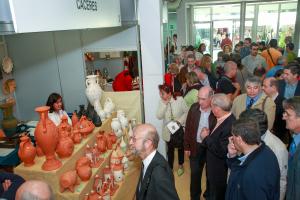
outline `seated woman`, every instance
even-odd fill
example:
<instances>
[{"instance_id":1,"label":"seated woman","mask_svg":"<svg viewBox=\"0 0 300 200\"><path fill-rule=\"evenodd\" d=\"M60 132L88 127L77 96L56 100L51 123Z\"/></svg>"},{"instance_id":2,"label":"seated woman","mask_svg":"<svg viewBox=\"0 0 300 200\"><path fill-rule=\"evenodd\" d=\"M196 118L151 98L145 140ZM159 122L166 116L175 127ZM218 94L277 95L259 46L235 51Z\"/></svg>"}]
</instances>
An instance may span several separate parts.
<instances>
[{"instance_id":1,"label":"seated woman","mask_svg":"<svg viewBox=\"0 0 300 200\"><path fill-rule=\"evenodd\" d=\"M68 116L66 112L65 110L64 112L64 105L62 101L62 97L58 94L56 93L52 93L48 98L46 105L47 106L51 107L50 108L48 115L49 119L53 121L56 126L58 126L61 122L61 118L64 114L65 115L68 117L68 122L71 126L72 124L71 120Z\"/></svg>"}]
</instances>

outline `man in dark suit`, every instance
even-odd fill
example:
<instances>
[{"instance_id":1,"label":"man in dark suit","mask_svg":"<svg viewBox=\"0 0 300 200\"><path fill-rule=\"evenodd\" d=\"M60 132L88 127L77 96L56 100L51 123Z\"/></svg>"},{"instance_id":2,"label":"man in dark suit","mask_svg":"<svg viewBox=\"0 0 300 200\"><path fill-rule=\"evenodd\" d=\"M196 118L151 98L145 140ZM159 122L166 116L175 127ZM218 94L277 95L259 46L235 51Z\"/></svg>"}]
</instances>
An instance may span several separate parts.
<instances>
[{"instance_id":1,"label":"man in dark suit","mask_svg":"<svg viewBox=\"0 0 300 200\"><path fill-rule=\"evenodd\" d=\"M215 90L216 89L216 85L217 79L206 69L204 69L198 66L197 66L193 68L193 71L196 73L200 83L204 86L209 86Z\"/></svg>"},{"instance_id":2,"label":"man in dark suit","mask_svg":"<svg viewBox=\"0 0 300 200\"><path fill-rule=\"evenodd\" d=\"M285 80L281 80L279 83L279 95L284 98L287 99L291 98L295 96L300 96L300 83L298 80L300 66L298 63L292 62L293 63L289 63L284 69L283 78Z\"/></svg>"},{"instance_id":3,"label":"man in dark suit","mask_svg":"<svg viewBox=\"0 0 300 200\"><path fill-rule=\"evenodd\" d=\"M201 185L202 171L204 167L206 156L206 150L202 143L200 136L200 133L203 128L209 128L210 131L212 131L216 123L216 118L211 111L211 106L210 106L212 95L213 97L213 92L212 88L208 86L204 86L199 90L198 95L198 102L193 104L190 109L187 116L185 132L184 137L184 147L186 155L189 156L190 162L191 173L190 190L190 200L200 200L201 192Z\"/></svg>"},{"instance_id":4,"label":"man in dark suit","mask_svg":"<svg viewBox=\"0 0 300 200\"><path fill-rule=\"evenodd\" d=\"M213 130L210 133L209 129L202 129L200 136L201 136L203 145L206 147L206 165L208 185L208 195L207 200L222 200L225 198L227 175L227 171L228 169L226 164L228 139L231 135L231 130L232 124L235 120L235 118L231 112L231 101L228 96L222 93L213 95L211 103L211 109L213 113L217 119L217 123Z\"/></svg>"},{"instance_id":5,"label":"man in dark suit","mask_svg":"<svg viewBox=\"0 0 300 200\"><path fill-rule=\"evenodd\" d=\"M272 130L273 133L285 143L288 144L289 139L288 141L289 136L288 131L286 128L286 124L284 120L282 119L283 113L283 107L282 103L283 101L283 97L279 95L278 90L278 86L279 88L278 82L275 78L271 77L272 78L266 78L263 82L263 90L267 96L274 100L274 102L276 105L275 118Z\"/></svg>"},{"instance_id":6,"label":"man in dark suit","mask_svg":"<svg viewBox=\"0 0 300 200\"><path fill-rule=\"evenodd\" d=\"M134 130L133 136L130 140L130 145L136 155L137 154L142 160L142 166L140 178L137 186L136 193L136 200L179 200L179 198L175 187L173 174L167 162L160 153L156 150L159 142L159 137L155 127L150 124L143 124L137 126Z\"/></svg>"}]
</instances>

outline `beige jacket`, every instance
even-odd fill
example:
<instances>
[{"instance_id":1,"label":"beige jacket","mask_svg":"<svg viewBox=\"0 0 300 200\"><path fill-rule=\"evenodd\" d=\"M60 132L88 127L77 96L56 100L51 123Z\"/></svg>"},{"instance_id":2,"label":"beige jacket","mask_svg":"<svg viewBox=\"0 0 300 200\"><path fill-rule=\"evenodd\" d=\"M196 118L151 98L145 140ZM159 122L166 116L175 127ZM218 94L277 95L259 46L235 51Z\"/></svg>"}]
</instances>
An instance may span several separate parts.
<instances>
[{"instance_id":1,"label":"beige jacket","mask_svg":"<svg viewBox=\"0 0 300 200\"><path fill-rule=\"evenodd\" d=\"M156 113L156 117L161 120L163 120L163 127L162 138L167 142L171 141L170 140L170 133L166 126L169 121L170 123L171 119L171 109L172 107L172 111L174 118L174 120L178 121L180 124L184 126L185 124L186 119L188 111L188 108L183 98L181 97L177 97L176 101L172 98L171 97L170 104L166 104L161 100L159 101L159 105Z\"/></svg>"},{"instance_id":2,"label":"beige jacket","mask_svg":"<svg viewBox=\"0 0 300 200\"><path fill-rule=\"evenodd\" d=\"M268 122L268 129L272 129L275 117L275 114L276 106L273 100L265 95L266 94L262 93L259 99L253 104L251 108L256 108L262 110L267 114ZM234 99L232 108L232 112L236 118L237 119L238 119L240 114L245 110L246 110L246 104L247 94L242 94L240 95ZM262 109L264 100L265 100L264 110L263 107Z\"/></svg>"},{"instance_id":3,"label":"beige jacket","mask_svg":"<svg viewBox=\"0 0 300 200\"><path fill-rule=\"evenodd\" d=\"M279 164L280 172L280 200L284 200L286 191L287 184L287 180L288 160L288 152L285 145L284 144L281 140L268 130L267 131L262 137L262 139L265 143L274 153L277 158Z\"/></svg>"}]
</instances>

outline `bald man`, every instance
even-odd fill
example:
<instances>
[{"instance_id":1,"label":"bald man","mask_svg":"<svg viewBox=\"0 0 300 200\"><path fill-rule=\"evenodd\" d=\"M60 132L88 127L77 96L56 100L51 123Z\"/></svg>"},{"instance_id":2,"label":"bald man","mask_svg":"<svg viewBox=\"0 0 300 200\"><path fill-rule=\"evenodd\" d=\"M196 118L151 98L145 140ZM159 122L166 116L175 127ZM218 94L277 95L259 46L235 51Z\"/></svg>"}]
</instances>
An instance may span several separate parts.
<instances>
[{"instance_id":1,"label":"bald man","mask_svg":"<svg viewBox=\"0 0 300 200\"><path fill-rule=\"evenodd\" d=\"M266 78L263 82L263 86L262 88L265 94L274 101L275 105L276 103L275 118L274 123L272 129L271 129L274 134L281 139L284 143L288 143L289 138L289 134L287 129L286 128L286 124L284 120L282 119L284 110L282 104L283 100L284 100L282 96L280 96L278 90L279 86L279 82L273 77L269 78Z\"/></svg>"},{"instance_id":2,"label":"bald man","mask_svg":"<svg viewBox=\"0 0 300 200\"><path fill-rule=\"evenodd\" d=\"M158 146L159 138L156 128L150 124L142 124L137 126L134 130L133 135L130 139L130 146L134 153L139 156L142 160L142 165L140 178L137 186L136 193L136 200L151 200L155 199L166 200L179 200L179 198L175 187L173 174L167 162L160 153L156 150Z\"/></svg>"},{"instance_id":3,"label":"bald man","mask_svg":"<svg viewBox=\"0 0 300 200\"><path fill-rule=\"evenodd\" d=\"M43 200L54 200L54 196L51 188L48 184L42 181L36 180L29 180L22 184L17 191L16 196L16 200L30 200L34 199Z\"/></svg>"}]
</instances>

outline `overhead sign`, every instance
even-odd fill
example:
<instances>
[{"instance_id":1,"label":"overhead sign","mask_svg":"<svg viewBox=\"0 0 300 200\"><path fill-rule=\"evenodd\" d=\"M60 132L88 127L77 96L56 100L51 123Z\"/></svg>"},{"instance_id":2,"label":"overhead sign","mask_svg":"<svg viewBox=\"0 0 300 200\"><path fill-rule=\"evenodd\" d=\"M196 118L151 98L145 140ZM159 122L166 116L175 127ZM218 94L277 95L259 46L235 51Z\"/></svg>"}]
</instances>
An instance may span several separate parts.
<instances>
[{"instance_id":1,"label":"overhead sign","mask_svg":"<svg viewBox=\"0 0 300 200\"><path fill-rule=\"evenodd\" d=\"M9 0L11 12L14 24L15 31L19 33L30 32L52 31L59 30L82 29L91 28L114 27L121 25L120 6L120 0Z\"/></svg>"}]
</instances>

